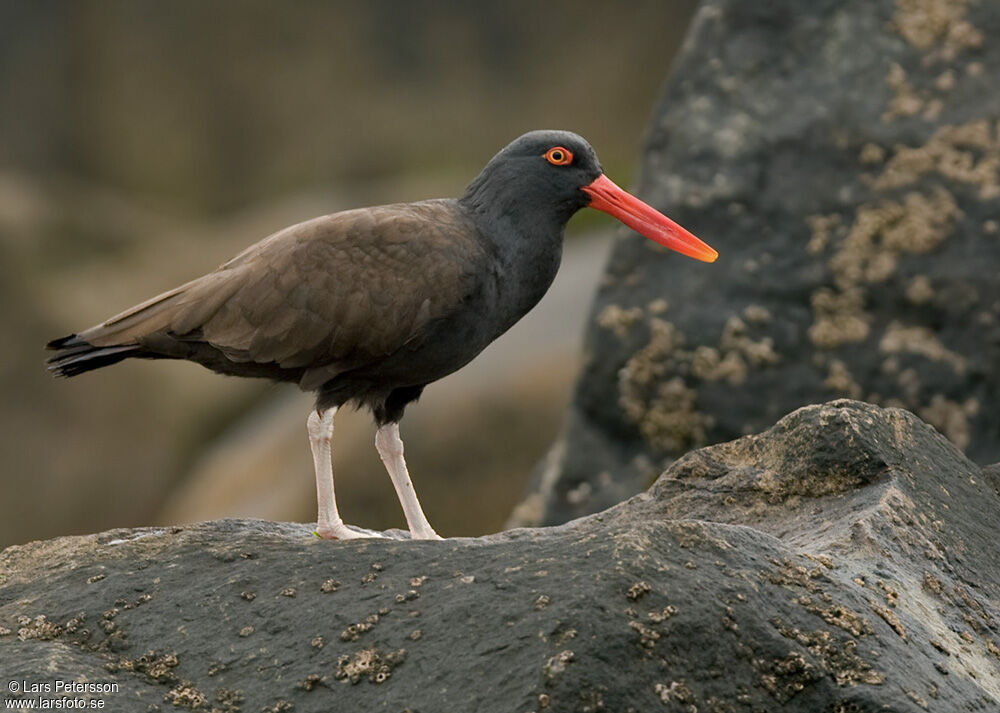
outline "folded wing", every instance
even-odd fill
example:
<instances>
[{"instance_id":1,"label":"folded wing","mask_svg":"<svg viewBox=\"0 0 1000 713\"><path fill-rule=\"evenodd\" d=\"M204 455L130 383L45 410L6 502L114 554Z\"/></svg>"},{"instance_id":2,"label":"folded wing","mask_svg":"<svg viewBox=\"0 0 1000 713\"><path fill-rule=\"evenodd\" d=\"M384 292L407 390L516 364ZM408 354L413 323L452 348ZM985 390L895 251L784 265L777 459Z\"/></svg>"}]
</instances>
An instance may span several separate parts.
<instances>
[{"instance_id":1,"label":"folded wing","mask_svg":"<svg viewBox=\"0 0 1000 713\"><path fill-rule=\"evenodd\" d=\"M101 349L135 346L168 356L184 356L184 349L196 345L208 345L234 364L272 364L287 370L320 370L326 376L384 357L420 337L423 326L457 308L474 287L478 268L487 257L473 229L454 201L441 200L348 211L318 218L287 228L254 245L213 272L145 302L77 335L78 339Z\"/></svg>"}]
</instances>

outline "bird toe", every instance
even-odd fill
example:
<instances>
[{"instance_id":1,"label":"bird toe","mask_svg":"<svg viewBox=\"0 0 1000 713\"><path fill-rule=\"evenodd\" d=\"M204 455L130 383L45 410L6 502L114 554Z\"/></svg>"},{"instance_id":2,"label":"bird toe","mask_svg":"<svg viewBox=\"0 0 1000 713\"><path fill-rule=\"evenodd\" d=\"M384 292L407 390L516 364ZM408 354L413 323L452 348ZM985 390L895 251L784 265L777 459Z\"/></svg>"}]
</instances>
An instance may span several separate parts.
<instances>
[{"instance_id":1,"label":"bird toe","mask_svg":"<svg viewBox=\"0 0 1000 713\"><path fill-rule=\"evenodd\" d=\"M414 540L437 540L439 541L445 539L439 535L432 529L424 531L411 532L411 538Z\"/></svg>"},{"instance_id":2,"label":"bird toe","mask_svg":"<svg viewBox=\"0 0 1000 713\"><path fill-rule=\"evenodd\" d=\"M368 538L379 538L383 536L378 533L373 531L360 528L353 528L341 522L338 524L331 524L325 523L317 524L315 534L322 539L335 540L346 540Z\"/></svg>"}]
</instances>

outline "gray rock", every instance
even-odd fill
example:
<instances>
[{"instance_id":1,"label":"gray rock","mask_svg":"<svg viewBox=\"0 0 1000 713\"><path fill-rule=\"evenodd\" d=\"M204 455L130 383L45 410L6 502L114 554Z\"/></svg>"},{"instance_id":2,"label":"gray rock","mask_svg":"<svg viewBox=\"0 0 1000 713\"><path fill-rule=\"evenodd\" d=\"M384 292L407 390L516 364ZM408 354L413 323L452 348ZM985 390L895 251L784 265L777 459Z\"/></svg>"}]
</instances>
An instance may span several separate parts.
<instances>
[{"instance_id":1,"label":"gray rock","mask_svg":"<svg viewBox=\"0 0 1000 713\"><path fill-rule=\"evenodd\" d=\"M1000 571L992 526L1000 517L995 474L977 467L939 434L909 413L846 400L797 410L765 433L690 453L660 477L651 490L605 512L554 528L519 530L483 538L442 541L319 541L303 525L227 520L179 528L126 530L12 546L0 554L0 666L4 680L116 683L117 692L96 694L110 710L323 711L673 711L680 712L988 711L1000 707Z\"/></svg>"},{"instance_id":2,"label":"gray rock","mask_svg":"<svg viewBox=\"0 0 1000 713\"><path fill-rule=\"evenodd\" d=\"M721 257L713 266L695 263L621 230L596 300L586 343L587 357L562 441L528 503L517 514L521 523L556 523L607 507L644 488L674 459L691 449L760 431L793 408L842 396L913 410L982 464L1000 460L1000 163L1000 42L1000 4L962 0L777 0L761 3L732 0L705 0L700 7L649 131L636 192L719 250Z\"/></svg>"}]
</instances>

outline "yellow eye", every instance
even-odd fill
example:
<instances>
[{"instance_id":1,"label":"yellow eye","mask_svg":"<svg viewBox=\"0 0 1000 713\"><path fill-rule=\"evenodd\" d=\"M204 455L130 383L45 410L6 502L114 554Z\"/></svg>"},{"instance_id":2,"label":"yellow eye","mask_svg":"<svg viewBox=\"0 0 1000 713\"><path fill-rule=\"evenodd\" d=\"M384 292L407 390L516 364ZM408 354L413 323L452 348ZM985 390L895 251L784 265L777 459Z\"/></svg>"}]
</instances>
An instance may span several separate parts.
<instances>
[{"instance_id":1,"label":"yellow eye","mask_svg":"<svg viewBox=\"0 0 1000 713\"><path fill-rule=\"evenodd\" d=\"M551 164L559 166L570 164L573 160L573 154L567 149L560 146L549 149L544 155L545 159Z\"/></svg>"}]
</instances>

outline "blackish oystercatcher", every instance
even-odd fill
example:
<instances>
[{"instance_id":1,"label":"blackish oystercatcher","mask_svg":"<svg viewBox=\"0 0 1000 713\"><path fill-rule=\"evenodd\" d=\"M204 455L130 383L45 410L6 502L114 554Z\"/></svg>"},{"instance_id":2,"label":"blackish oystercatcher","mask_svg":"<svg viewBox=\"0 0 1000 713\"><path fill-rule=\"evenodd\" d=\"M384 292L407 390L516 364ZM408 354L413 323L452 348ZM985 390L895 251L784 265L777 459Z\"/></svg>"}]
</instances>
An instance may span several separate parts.
<instances>
[{"instance_id":1,"label":"blackish oystercatcher","mask_svg":"<svg viewBox=\"0 0 1000 713\"><path fill-rule=\"evenodd\" d=\"M418 398L426 385L461 368L533 308L547 291L559 267L565 224L578 210L587 206L610 214L641 235L685 255L710 263L718 256L713 249L651 207L617 187L603 173L594 150L582 137L566 131L534 131L519 137L494 156L458 199L441 199L349 210L309 220L272 234L208 274L144 302L90 329L50 342L46 348L57 351L47 366L56 375L69 377L130 358L191 360L222 374L296 382L302 390L316 392L316 407L306 422L315 466L319 507L317 532L321 537L343 539L371 536L345 526L336 507L331 460L334 414L344 404L369 407L377 424L375 445L393 482L413 538L438 539L420 506L406 468L398 426L407 405Z\"/></svg>"}]
</instances>

